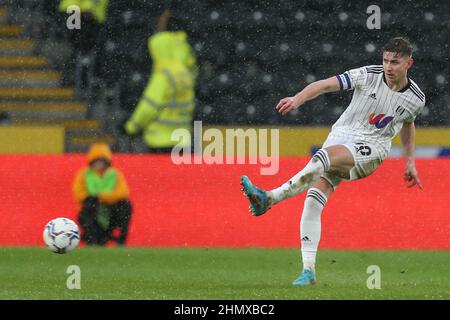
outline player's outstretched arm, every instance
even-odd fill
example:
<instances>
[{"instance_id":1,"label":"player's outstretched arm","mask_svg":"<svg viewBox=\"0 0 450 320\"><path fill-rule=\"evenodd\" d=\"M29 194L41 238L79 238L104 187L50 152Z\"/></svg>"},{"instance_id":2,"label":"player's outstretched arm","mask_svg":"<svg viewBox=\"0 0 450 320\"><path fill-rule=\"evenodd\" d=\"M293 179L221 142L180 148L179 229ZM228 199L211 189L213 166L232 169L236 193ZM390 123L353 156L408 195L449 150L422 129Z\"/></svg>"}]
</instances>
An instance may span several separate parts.
<instances>
[{"instance_id":1,"label":"player's outstretched arm","mask_svg":"<svg viewBox=\"0 0 450 320\"><path fill-rule=\"evenodd\" d=\"M301 91L294 96L284 98L280 100L276 107L277 110L284 115L293 110L296 109L308 101L313 99L322 94L330 92L335 92L340 90L340 86L337 78L334 76L329 78L313 82L307 86Z\"/></svg>"},{"instance_id":2,"label":"player's outstretched arm","mask_svg":"<svg viewBox=\"0 0 450 320\"><path fill-rule=\"evenodd\" d=\"M418 172L415 166L415 127L414 122L404 122L402 128L400 132L401 143L404 151L404 155L406 162L405 170L404 175L404 181L410 184L407 186L410 188L416 185L421 189L423 189L423 187L419 177Z\"/></svg>"}]
</instances>

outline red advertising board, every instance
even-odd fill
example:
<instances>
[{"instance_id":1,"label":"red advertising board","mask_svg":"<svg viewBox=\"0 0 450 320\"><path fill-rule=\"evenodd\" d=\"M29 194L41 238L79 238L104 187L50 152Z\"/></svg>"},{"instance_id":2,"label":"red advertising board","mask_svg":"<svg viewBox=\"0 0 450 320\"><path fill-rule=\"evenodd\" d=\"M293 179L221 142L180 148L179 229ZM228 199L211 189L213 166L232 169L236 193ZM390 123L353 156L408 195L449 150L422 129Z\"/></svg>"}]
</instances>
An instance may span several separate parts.
<instances>
[{"instance_id":1,"label":"red advertising board","mask_svg":"<svg viewBox=\"0 0 450 320\"><path fill-rule=\"evenodd\" d=\"M245 173L257 184L264 188L273 188L284 182L305 165L308 159L295 157L280 158L279 174L272 176L260 175L260 166L251 164L208 164L174 165L169 155L114 155L113 164L125 173L131 192L131 198L134 209L131 224L128 244L134 246L181 247L299 247L299 224L305 194L287 200L271 209L268 213L260 217L253 217L248 212L248 202L240 189L240 176ZM374 174L364 180L342 183L329 200L322 217L322 240L319 247L338 249L450 249L450 159L416 160L425 190L408 189L402 179L404 164L403 160L386 160ZM56 217L63 216L77 220L77 206L71 195L71 184L76 171L85 164L85 157L81 155L53 155L49 156L3 155L0 159L0 245L42 245L42 230L48 221Z\"/></svg>"}]
</instances>

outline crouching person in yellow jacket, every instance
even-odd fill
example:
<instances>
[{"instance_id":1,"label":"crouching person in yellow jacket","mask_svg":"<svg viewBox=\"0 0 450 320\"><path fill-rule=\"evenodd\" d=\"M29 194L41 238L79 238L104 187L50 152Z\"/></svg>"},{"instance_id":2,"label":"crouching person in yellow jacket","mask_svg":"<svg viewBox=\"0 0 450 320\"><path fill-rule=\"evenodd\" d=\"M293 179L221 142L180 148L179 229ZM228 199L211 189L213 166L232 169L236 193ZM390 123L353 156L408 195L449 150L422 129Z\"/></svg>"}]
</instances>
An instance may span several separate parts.
<instances>
[{"instance_id":1,"label":"crouching person in yellow jacket","mask_svg":"<svg viewBox=\"0 0 450 320\"><path fill-rule=\"evenodd\" d=\"M195 104L195 80L197 72L196 58L191 47L188 42L186 33L182 31L166 31L170 12L166 11L160 18L158 28L159 32L149 38L148 45L153 62L153 68L151 77L133 114L125 124L125 130L128 135L142 133L145 142L151 152L170 152L172 147L176 145L183 146L191 146L190 136L183 137L179 140L172 140L172 134L178 127L192 132L192 121Z\"/></svg>"},{"instance_id":2,"label":"crouching person in yellow jacket","mask_svg":"<svg viewBox=\"0 0 450 320\"><path fill-rule=\"evenodd\" d=\"M123 174L118 170L111 166L112 156L110 148L105 144L93 144L90 149L88 155L88 166L79 170L75 177L73 185L73 194L75 199L81 206L78 219L80 225L82 229L82 239L89 245L104 245L110 240L114 240L120 245L124 245L127 237L132 208L129 199L129 190Z\"/></svg>"}]
</instances>

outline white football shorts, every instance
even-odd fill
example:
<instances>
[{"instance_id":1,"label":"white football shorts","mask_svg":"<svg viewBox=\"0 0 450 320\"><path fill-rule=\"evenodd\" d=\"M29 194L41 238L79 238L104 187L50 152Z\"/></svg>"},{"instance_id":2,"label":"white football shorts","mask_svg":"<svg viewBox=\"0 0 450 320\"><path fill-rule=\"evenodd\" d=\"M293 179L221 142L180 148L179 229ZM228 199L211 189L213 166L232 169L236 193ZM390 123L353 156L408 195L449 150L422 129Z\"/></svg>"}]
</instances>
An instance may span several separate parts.
<instances>
[{"instance_id":1,"label":"white football shorts","mask_svg":"<svg viewBox=\"0 0 450 320\"><path fill-rule=\"evenodd\" d=\"M323 144L322 148L324 148L336 145L342 145L348 148L353 157L355 165L350 171L350 177L349 181L361 179L366 177L373 173L381 164L387 155L382 154L376 146L372 143L361 141L348 141L347 139L329 135L325 142ZM325 173L321 176L328 181L333 186L334 190L342 180L348 180L338 177L331 173Z\"/></svg>"}]
</instances>

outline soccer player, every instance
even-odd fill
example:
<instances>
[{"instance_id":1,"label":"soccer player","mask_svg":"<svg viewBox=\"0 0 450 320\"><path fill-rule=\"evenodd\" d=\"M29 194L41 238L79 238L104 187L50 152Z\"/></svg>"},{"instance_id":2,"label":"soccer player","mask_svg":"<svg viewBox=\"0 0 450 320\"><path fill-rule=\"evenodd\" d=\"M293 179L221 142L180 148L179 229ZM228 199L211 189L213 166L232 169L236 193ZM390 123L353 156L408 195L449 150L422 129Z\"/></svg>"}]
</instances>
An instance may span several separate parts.
<instances>
[{"instance_id":1,"label":"soccer player","mask_svg":"<svg viewBox=\"0 0 450 320\"><path fill-rule=\"evenodd\" d=\"M322 94L342 90L354 90L351 103L333 126L331 131L321 149L317 151L306 166L280 187L267 191L257 187L244 175L241 179L244 193L250 201L250 210L254 216L262 215L275 204L307 190L300 226L301 250L304 270L292 284L300 286L314 284L316 280L315 266L317 250L321 234L321 213L329 198L342 180L350 181L365 178L374 172L389 154L392 139L399 132L406 162L403 178L409 187L417 186L423 189L415 164L415 130L414 121L425 105L425 96L418 86L407 74L413 63L411 43L402 36L389 40L383 49L383 65L371 65L350 70L336 76L314 82L310 84L294 96L281 99L275 108L284 115Z\"/></svg>"}]
</instances>

